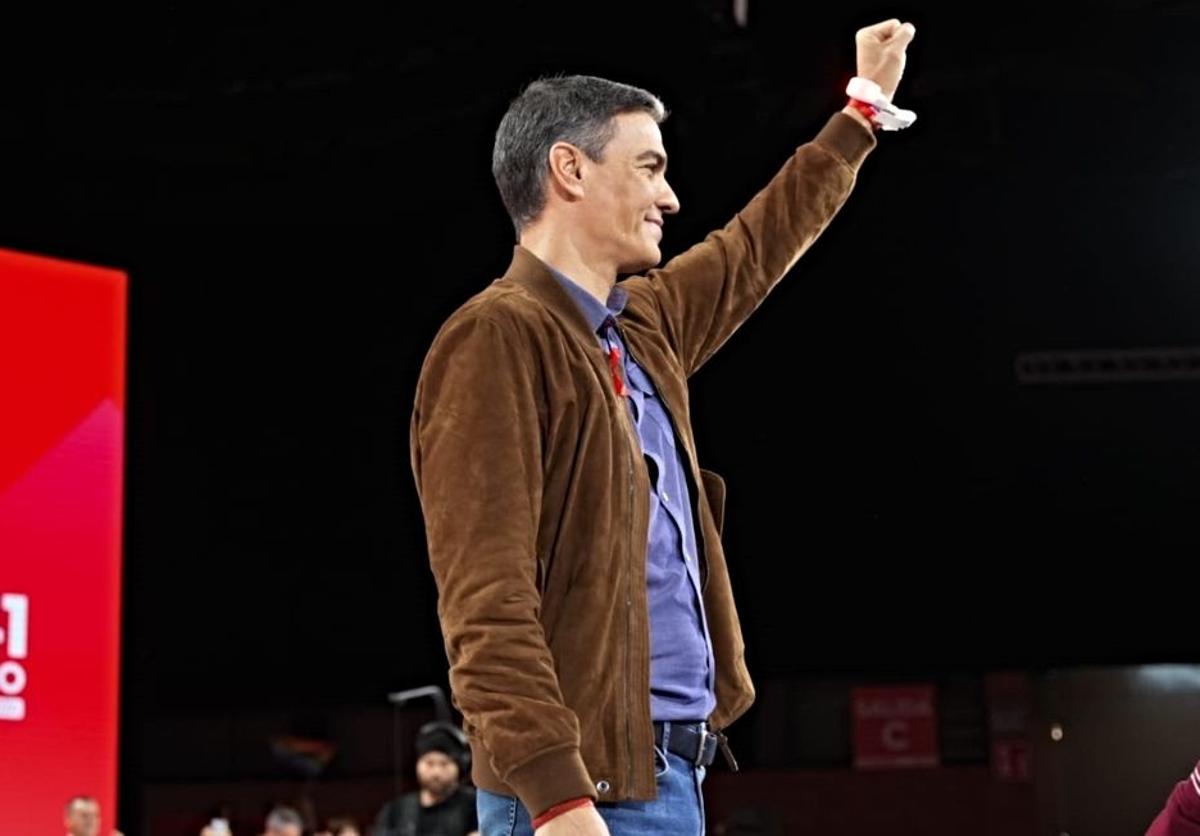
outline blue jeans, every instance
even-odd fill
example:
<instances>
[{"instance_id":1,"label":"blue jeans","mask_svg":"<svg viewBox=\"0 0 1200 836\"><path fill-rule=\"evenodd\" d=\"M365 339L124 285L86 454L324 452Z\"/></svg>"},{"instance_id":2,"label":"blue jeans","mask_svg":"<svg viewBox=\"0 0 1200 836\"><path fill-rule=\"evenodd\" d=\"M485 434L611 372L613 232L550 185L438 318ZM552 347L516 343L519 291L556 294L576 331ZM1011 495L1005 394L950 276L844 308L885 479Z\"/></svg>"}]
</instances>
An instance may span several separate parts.
<instances>
[{"instance_id":1,"label":"blue jeans","mask_svg":"<svg viewBox=\"0 0 1200 836\"><path fill-rule=\"evenodd\" d=\"M705 767L696 767L673 753L666 753L655 747L658 797L653 801L631 801L597 804L596 809L604 820L612 836L704 836L705 830L701 787L705 774ZM477 809L481 836L532 836L531 816L517 798L477 789Z\"/></svg>"}]
</instances>

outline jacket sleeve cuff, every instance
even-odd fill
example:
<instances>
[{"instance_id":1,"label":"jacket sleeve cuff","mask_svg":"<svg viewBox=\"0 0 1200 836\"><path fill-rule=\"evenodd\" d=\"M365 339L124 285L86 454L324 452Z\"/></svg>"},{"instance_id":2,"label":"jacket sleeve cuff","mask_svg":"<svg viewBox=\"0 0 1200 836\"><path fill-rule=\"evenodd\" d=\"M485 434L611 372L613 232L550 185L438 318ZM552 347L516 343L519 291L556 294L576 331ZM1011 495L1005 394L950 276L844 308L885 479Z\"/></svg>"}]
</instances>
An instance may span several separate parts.
<instances>
[{"instance_id":1,"label":"jacket sleeve cuff","mask_svg":"<svg viewBox=\"0 0 1200 836\"><path fill-rule=\"evenodd\" d=\"M564 801L586 797L595 800L597 794L577 748L577 747L555 749L541 754L511 770L503 779L515 792L532 817Z\"/></svg>"},{"instance_id":2,"label":"jacket sleeve cuff","mask_svg":"<svg viewBox=\"0 0 1200 836\"><path fill-rule=\"evenodd\" d=\"M868 154L876 145L875 135L850 116L840 112L833 115L813 141L823 146L839 157L852 169L857 171Z\"/></svg>"}]
</instances>

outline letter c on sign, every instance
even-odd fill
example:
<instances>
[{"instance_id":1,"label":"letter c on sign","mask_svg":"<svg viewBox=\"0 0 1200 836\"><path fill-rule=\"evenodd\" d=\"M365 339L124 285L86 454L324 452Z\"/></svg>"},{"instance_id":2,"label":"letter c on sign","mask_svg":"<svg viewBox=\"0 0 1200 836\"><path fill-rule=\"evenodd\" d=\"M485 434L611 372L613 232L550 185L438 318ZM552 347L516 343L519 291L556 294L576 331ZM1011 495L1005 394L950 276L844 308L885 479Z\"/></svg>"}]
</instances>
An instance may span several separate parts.
<instances>
[{"instance_id":1,"label":"letter c on sign","mask_svg":"<svg viewBox=\"0 0 1200 836\"><path fill-rule=\"evenodd\" d=\"M881 735L884 747L888 750L894 752L904 751L910 748L910 744L908 724L902 720L892 720L884 724Z\"/></svg>"}]
</instances>

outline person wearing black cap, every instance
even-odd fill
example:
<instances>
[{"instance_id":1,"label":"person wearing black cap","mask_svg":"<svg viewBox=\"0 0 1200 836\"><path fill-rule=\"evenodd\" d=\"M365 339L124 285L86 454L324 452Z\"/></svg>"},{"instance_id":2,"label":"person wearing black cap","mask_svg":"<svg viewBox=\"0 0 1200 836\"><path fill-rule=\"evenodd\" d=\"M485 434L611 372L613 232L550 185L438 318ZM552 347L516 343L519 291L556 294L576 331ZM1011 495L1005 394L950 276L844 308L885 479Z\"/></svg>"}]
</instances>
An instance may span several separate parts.
<instances>
[{"instance_id":1,"label":"person wearing black cap","mask_svg":"<svg viewBox=\"0 0 1200 836\"><path fill-rule=\"evenodd\" d=\"M463 732L450 723L434 722L425 725L419 730L415 746L417 757L416 772L419 790L403 795L384 806L376 819L372 836L478 836L475 790L461 784L461 777L469 771L470 752Z\"/></svg>"}]
</instances>

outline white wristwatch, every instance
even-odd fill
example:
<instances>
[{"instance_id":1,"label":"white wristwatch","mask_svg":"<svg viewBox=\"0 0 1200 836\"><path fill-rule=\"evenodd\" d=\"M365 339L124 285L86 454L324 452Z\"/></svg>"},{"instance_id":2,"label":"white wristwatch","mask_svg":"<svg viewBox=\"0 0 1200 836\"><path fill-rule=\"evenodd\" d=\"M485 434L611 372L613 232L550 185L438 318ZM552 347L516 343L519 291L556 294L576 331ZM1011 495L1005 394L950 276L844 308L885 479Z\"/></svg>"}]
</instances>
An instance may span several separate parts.
<instances>
[{"instance_id":1,"label":"white wristwatch","mask_svg":"<svg viewBox=\"0 0 1200 836\"><path fill-rule=\"evenodd\" d=\"M879 85L871 80L856 76L847 84L846 93L852 99L866 103L876 110L874 120L882 130L889 131L900 130L911 126L917 118L915 112L895 107L884 95Z\"/></svg>"}]
</instances>

